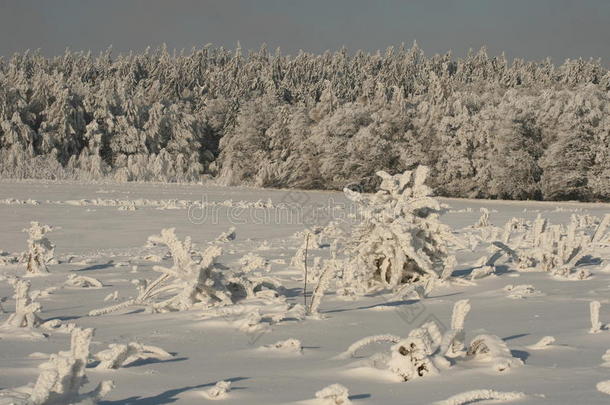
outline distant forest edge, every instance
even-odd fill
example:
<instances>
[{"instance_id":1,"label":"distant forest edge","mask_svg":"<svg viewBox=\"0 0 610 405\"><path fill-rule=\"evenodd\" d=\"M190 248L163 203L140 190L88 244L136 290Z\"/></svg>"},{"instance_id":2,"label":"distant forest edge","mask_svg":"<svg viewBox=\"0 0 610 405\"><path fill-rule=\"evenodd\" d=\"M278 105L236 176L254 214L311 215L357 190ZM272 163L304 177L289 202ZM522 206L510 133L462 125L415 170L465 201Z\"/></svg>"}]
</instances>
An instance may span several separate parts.
<instances>
[{"instance_id":1,"label":"distant forest edge","mask_svg":"<svg viewBox=\"0 0 610 405\"><path fill-rule=\"evenodd\" d=\"M369 189L375 187L376 170L397 173L424 163L431 168L429 182L439 195L477 198L610 200L610 73L599 61L568 60L557 67L547 60L533 62L517 59L509 64L504 56L488 56L484 49L458 59L449 54L427 57L416 45L372 53L339 51L320 54L300 53L293 57L262 48L256 52L207 47L173 55L164 48L114 57L109 51L95 57L90 54L68 52L52 59L30 52L0 59L0 178L22 178L183 182L214 178L225 184L312 189L337 189L357 184Z\"/></svg>"}]
</instances>

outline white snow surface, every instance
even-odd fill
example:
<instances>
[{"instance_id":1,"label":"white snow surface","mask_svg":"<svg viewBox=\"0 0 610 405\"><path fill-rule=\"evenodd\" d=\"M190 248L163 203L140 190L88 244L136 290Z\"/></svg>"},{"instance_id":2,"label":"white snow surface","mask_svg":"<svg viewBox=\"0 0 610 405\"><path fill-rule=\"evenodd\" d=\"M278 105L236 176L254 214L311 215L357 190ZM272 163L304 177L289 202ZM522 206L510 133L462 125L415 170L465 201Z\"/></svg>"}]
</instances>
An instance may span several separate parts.
<instances>
[{"instance_id":1,"label":"white snow surface","mask_svg":"<svg viewBox=\"0 0 610 405\"><path fill-rule=\"evenodd\" d=\"M148 313L137 306L103 316L86 316L91 310L110 305L103 300L117 290L117 304L137 294L131 279L157 278L150 255L161 257L163 266L172 266L165 247L145 247L147 238L165 228L175 228L180 239L190 236L198 252L215 243L224 250L217 262L229 269L239 269L241 257L253 253L268 260L271 276L283 284L287 304L303 304L303 270L288 264L304 240L293 235L315 225L325 225L331 218L345 224L356 211L342 193L234 188L207 185L83 183L0 180L0 201L35 201L39 204L0 204L0 257L16 256L28 248L23 230L33 220L56 228L49 236L59 263L48 265L49 273L27 278L33 291L59 287L35 299L43 306L39 316L44 321L56 319L96 330L89 350L94 355L111 345L133 342L160 347L172 354L171 358L141 360L115 370L97 370L93 359L86 372L91 382L82 391L92 390L98 381L113 380L116 387L99 403L107 405L148 404L200 404L208 401L201 395L221 381L230 382L230 391L220 403L261 405L309 403L319 389L337 383L347 388L352 404L431 404L474 389L526 393L510 403L527 404L608 404L608 396L596 388L597 383L610 379L610 369L601 366L603 356L610 344L610 249L600 244L583 265L592 275L591 279L574 281L558 279L545 272L519 272L514 264L500 259L491 275L471 281L470 273L482 256L490 255L490 243L483 238L472 250L452 248L458 262L452 277L468 282L442 282L425 299L401 300L388 293L375 293L353 299L340 298L331 287L322 299L318 316L299 320L291 316L250 332L235 327L242 314L259 307L255 301L219 317L204 317L201 309L163 313ZM474 361L458 362L434 375L399 383L389 372L372 367L371 355L389 350L390 344L367 345L350 358L338 356L359 339L373 335L394 335L405 339L412 330L431 320L450 329L453 304L466 298L472 306L464 325L465 342L484 334L499 336L523 365L500 374ZM500 228L514 217L532 221L539 214L554 224L568 224L573 213L601 218L610 211L610 204L439 199L452 208L439 219L453 229L456 236L469 240L468 234L482 235L473 225L479 221L481 207L490 210L489 222ZM39 365L46 360L40 353L55 353L70 347L70 334L61 328L37 331L48 336L38 341L4 335L0 341L0 390L19 387L36 380ZM11 276L26 276L25 264L0 260L0 275L1 325L15 309ZM298 339L303 346L300 356L259 349L289 339ZM296 217L273 218L281 204L302 204L299 212L313 220L305 224ZM64 285L69 275L93 277L104 285L98 288L75 288ZM542 293L514 299L507 296L507 284L531 286ZM589 307L591 301L600 301L601 333L592 334ZM56 201L98 200L135 201L132 205L60 204ZM310 266L316 256L329 257L328 247L311 246L308 255ZM215 238L233 225L236 229L236 239L220 243ZM530 348L546 336L554 336L555 342L541 351ZM322 214L312 219L316 206L333 207L332 218ZM262 319L281 305L260 307ZM208 207L206 218L201 213L190 207ZM316 285L308 284L309 300ZM182 201L178 204L167 204L168 200ZM159 210L159 205L177 208ZM260 296L257 302L273 299ZM119 209L129 205L138 209Z\"/></svg>"}]
</instances>

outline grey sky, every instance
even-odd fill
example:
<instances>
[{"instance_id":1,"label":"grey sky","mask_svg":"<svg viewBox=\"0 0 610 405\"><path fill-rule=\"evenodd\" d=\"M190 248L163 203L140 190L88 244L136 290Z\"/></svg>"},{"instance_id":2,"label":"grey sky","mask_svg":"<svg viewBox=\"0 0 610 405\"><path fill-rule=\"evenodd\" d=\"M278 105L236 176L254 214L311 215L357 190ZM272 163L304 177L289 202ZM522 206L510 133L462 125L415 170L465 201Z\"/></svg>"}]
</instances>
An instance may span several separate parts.
<instances>
[{"instance_id":1,"label":"grey sky","mask_svg":"<svg viewBox=\"0 0 610 405\"><path fill-rule=\"evenodd\" d=\"M279 46L284 53L294 54L300 49L317 53L328 49L335 50L344 44L350 50L362 49L368 52L404 42L409 46L415 39L428 55L452 50L455 56L463 56L469 48L477 49L485 44L492 55L505 51L508 57L521 57L538 60L549 55L558 64L566 58L601 58L604 65L610 65L610 0L376 0L220 0L216 1L104 0L0 0L0 56L40 48L45 55L63 54L64 49L101 51L111 45L116 52L139 51L149 45L155 47L165 42L169 48L188 49L208 43L233 48L238 40L245 49L258 48L265 42L271 50Z\"/></svg>"}]
</instances>

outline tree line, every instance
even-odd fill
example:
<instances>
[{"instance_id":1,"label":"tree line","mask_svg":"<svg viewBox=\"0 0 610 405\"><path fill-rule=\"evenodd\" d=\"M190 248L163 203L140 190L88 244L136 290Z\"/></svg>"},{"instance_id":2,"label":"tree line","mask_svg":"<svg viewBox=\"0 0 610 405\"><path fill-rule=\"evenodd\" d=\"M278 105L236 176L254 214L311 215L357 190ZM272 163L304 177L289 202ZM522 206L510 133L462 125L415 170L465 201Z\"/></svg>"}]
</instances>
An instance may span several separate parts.
<instances>
[{"instance_id":1,"label":"tree line","mask_svg":"<svg viewBox=\"0 0 610 405\"><path fill-rule=\"evenodd\" d=\"M62 56L48 58L32 51L0 59L0 177L11 178L185 182L213 179L224 184L313 189L339 189L352 184L371 190L377 186L376 170L398 173L423 164L431 168L429 182L439 195L477 198L610 200L610 73L598 60L568 60L557 66L549 60L508 62L504 56L489 56L484 48L457 59L451 54L428 56L416 45L409 48L402 46L372 53L339 51L316 54L301 52L293 56L265 49L246 52L208 46L174 54L163 48L115 56L109 50L96 56L82 52L67 52Z\"/></svg>"}]
</instances>

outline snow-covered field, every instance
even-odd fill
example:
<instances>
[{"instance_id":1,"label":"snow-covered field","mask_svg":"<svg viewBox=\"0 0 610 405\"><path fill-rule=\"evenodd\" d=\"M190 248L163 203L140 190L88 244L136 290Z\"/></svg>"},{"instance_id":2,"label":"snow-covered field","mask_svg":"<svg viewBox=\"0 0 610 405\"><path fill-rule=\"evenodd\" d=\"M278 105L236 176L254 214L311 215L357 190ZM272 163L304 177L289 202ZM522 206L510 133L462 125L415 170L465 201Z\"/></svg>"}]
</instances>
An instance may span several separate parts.
<instances>
[{"instance_id":1,"label":"snow-covered field","mask_svg":"<svg viewBox=\"0 0 610 405\"><path fill-rule=\"evenodd\" d=\"M440 199L451 208L440 218L467 247L450 247L458 262L451 278L435 285L427 298L399 297L390 293L376 293L354 298L341 297L332 286L322 299L317 316L302 316L297 305L303 303L303 272L297 252L304 242L305 230L337 220L338 227L349 233L356 211L342 193L289 191L172 184L65 184L61 183L0 181L0 252L0 298L5 297L0 325L15 311L13 276L26 276L25 264L12 261L27 248L27 234L21 231L35 221L55 228L45 236L56 246L48 274L24 278L31 283L31 293L43 308L37 315L44 321L56 319L68 326L47 329L40 327L18 334L13 327L0 327L0 391L35 382L46 355L70 348L69 324L96 329L90 346L91 362L85 372L90 382L82 391L92 390L101 380L114 380L115 387L100 404L205 404L210 389L219 381L232 382L221 404L266 404L315 403L315 393L336 382L347 388L353 404L430 404L467 391L482 389L525 393L513 403L552 404L607 404L610 396L596 389L598 383L610 379L610 356L602 357L610 347L610 332L603 325L610 322L610 244L597 243L575 269L591 272L587 280L564 280L542 271L521 271L505 256L496 262L492 274L471 281L473 268L481 268L480 258L497 251L490 242L501 239L504 225L513 218L524 218L523 229L531 228L539 214L551 223L568 225L573 214L581 221L579 230L591 236L604 215L610 212L610 204L528 202ZM173 228L181 241L190 235L196 252L216 245L223 249L217 261L227 273L251 265L254 273L273 278L283 286L277 298L268 290L222 311L204 311L198 307L183 311L152 313L137 305L104 315L88 316L90 311L122 302L138 294L132 279L155 279L159 274L152 267L173 265L165 246L146 243L148 238L166 228ZM389 353L392 343L384 342L364 347L352 356L341 356L353 342L371 335L388 334L406 338L409 332L432 320L442 331L451 329L452 308L456 302L468 299L471 307L464 324L464 343L481 334L497 335L510 349L509 369L499 372L485 356L467 359L455 358L434 374L404 382L387 368L374 366L383 360L377 353ZM172 354L134 361L115 370L99 369L93 356L112 345L132 342L159 347ZM329 258L332 236L308 243L308 268L314 278L316 257ZM590 302L600 301L601 332L591 333ZM475 228L484 207L489 211L489 223ZM297 338L303 348L287 344L278 349L274 343ZM103 286L83 287L87 276L102 282ZM532 346L547 335L555 339L549 346ZM311 280L307 287L309 302L317 281ZM234 226L235 237L217 238Z\"/></svg>"}]
</instances>

